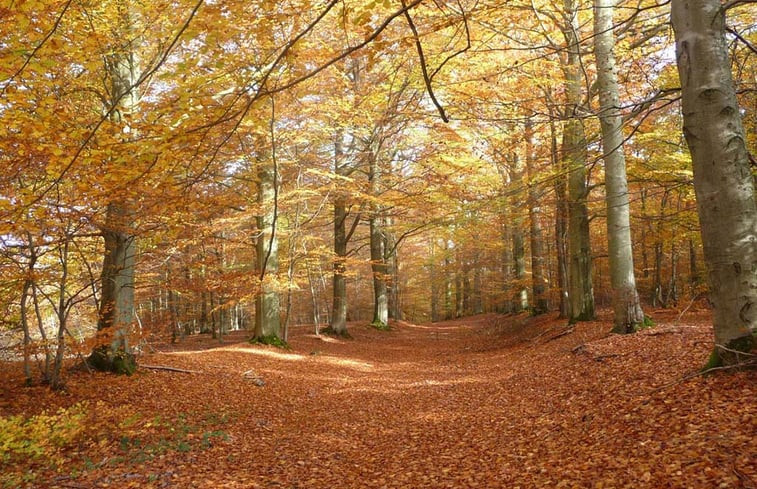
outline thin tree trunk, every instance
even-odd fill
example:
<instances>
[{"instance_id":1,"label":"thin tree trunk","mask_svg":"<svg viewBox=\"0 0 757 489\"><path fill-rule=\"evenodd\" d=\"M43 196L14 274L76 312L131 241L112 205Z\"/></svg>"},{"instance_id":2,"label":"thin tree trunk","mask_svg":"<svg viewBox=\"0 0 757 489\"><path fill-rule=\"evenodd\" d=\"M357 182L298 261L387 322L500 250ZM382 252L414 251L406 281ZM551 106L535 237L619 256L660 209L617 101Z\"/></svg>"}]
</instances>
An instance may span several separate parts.
<instances>
[{"instance_id":1,"label":"thin tree trunk","mask_svg":"<svg viewBox=\"0 0 757 489\"><path fill-rule=\"evenodd\" d=\"M565 173L565 162L558 152L557 145L557 135L554 120L551 116L550 122L551 156L556 175L554 187L555 195L555 248L557 271L557 279L560 299L559 304L559 318L568 319L570 315L570 305L568 295L568 251L567 240L568 226L567 193Z\"/></svg>"},{"instance_id":2,"label":"thin tree trunk","mask_svg":"<svg viewBox=\"0 0 757 489\"><path fill-rule=\"evenodd\" d=\"M480 260L480 252L476 249L474 252L473 268L472 301L472 310L473 314L480 314L483 312L482 289L481 267Z\"/></svg>"},{"instance_id":3,"label":"thin tree trunk","mask_svg":"<svg viewBox=\"0 0 757 489\"><path fill-rule=\"evenodd\" d=\"M435 263L436 257L436 239L432 238L430 241L430 251L429 274L431 298L431 322L437 322L440 320L439 299L439 289L438 280Z\"/></svg>"},{"instance_id":4,"label":"thin tree trunk","mask_svg":"<svg viewBox=\"0 0 757 489\"><path fill-rule=\"evenodd\" d=\"M372 274L374 306L372 324L379 328L385 328L388 324L389 312L387 286L387 270L385 258L385 241L381 225L382 220L381 209L378 204L374 204L369 220L370 236L370 251ZM372 195L377 198L380 193L381 177L376 155L372 153L370 161L369 177Z\"/></svg>"},{"instance_id":5,"label":"thin tree trunk","mask_svg":"<svg viewBox=\"0 0 757 489\"><path fill-rule=\"evenodd\" d=\"M533 150L533 131L532 124L529 119L525 125L526 155L526 169L528 181L528 194L530 229L531 261L532 278L533 314L538 315L548 311L548 303L546 295L547 284L544 274L544 241L541 220L542 210L540 204L542 197L540 188L535 184L536 172Z\"/></svg>"},{"instance_id":6,"label":"thin tree trunk","mask_svg":"<svg viewBox=\"0 0 757 489\"><path fill-rule=\"evenodd\" d=\"M695 294L700 282L700 278L698 266L697 261L697 255L695 243L693 239L689 239L689 258L690 272L689 279L691 288L692 298Z\"/></svg>"},{"instance_id":7,"label":"thin tree trunk","mask_svg":"<svg viewBox=\"0 0 757 489\"><path fill-rule=\"evenodd\" d=\"M401 297L401 289L399 277L399 264L397 244L394 234L390 229L391 224L391 219L387 217L386 226L383 231L384 238L385 260L387 269L388 281L387 285L388 291L389 318L396 320L403 320Z\"/></svg>"},{"instance_id":8,"label":"thin tree trunk","mask_svg":"<svg viewBox=\"0 0 757 489\"><path fill-rule=\"evenodd\" d=\"M636 287L630 224L630 211L625 156L623 150L623 138L616 64L614 55L615 41L613 30L613 16L615 0L594 0L594 41L600 104L600 118L602 134L603 157L605 164L605 176L608 248L614 315L614 324L613 331L617 333L633 333L637 325L643 322L644 317Z\"/></svg>"},{"instance_id":9,"label":"thin tree trunk","mask_svg":"<svg viewBox=\"0 0 757 489\"><path fill-rule=\"evenodd\" d=\"M520 312L528 308L528 293L525 284L526 268L524 238L523 210L519 204L521 198L520 193L513 192L511 199L510 213L512 217L510 229L512 246L511 245L512 256L513 274L515 285L515 292L512 300L514 313ZM524 170L522 161L516 153L512 153L508 159L510 168L510 183L512 188L518 191L523 187L523 176Z\"/></svg>"},{"instance_id":10,"label":"thin tree trunk","mask_svg":"<svg viewBox=\"0 0 757 489\"><path fill-rule=\"evenodd\" d=\"M679 75L681 80L684 133L692 156L695 186L705 260L709 272L710 296L713 306L713 320L716 346L711 364L733 364L742 361L741 355L732 351L748 352L754 347L757 330L757 210L753 177L750 168L745 136L735 92L724 34L725 23L723 6L719 0L675 0L672 4L672 20L675 36Z\"/></svg>"},{"instance_id":11,"label":"thin tree trunk","mask_svg":"<svg viewBox=\"0 0 757 489\"><path fill-rule=\"evenodd\" d=\"M444 241L444 251L445 255L444 260L444 282L445 320L451 320L454 316L453 291L453 284L451 278L450 280L451 270L450 241L446 239Z\"/></svg>"}]
</instances>

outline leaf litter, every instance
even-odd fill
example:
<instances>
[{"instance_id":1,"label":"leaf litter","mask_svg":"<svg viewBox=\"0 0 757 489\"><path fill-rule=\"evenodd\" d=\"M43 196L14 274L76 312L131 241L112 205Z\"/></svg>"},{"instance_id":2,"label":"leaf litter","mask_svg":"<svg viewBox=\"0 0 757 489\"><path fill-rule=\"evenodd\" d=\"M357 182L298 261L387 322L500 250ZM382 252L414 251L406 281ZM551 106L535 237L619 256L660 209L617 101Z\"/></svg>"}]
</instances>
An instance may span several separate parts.
<instances>
[{"instance_id":1,"label":"leaf litter","mask_svg":"<svg viewBox=\"0 0 757 489\"><path fill-rule=\"evenodd\" d=\"M289 350L245 343L243 333L230 334L223 345L202 335L141 357L143 364L167 366L180 371L143 369L132 377L76 371L69 374L66 391L54 393L43 387L23 388L18 365L3 365L0 414L30 416L83 402L89 408L82 436L41 460L10 458L2 469L6 485L15 481L18 487L323 488L543 488L711 488L757 488L757 378L753 371L692 377L706 361L712 340L709 312L691 312L679 321L674 313L656 312L657 327L628 336L609 335L610 311L603 311L599 320L569 326L553 314L540 317L485 315L432 324L395 323L388 333L357 322L350 325L351 339L318 338L306 327L292 327Z\"/></svg>"}]
</instances>

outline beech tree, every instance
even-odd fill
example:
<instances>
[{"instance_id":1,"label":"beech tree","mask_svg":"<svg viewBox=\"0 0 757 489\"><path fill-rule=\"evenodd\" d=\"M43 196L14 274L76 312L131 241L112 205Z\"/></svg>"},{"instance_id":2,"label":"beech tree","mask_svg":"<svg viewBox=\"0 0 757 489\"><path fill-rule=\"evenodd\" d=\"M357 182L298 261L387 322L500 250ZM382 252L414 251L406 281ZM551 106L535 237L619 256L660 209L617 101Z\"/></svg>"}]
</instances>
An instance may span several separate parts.
<instances>
[{"instance_id":1,"label":"beech tree","mask_svg":"<svg viewBox=\"0 0 757 489\"><path fill-rule=\"evenodd\" d=\"M613 331L617 333L633 333L637 325L643 323L644 317L636 287L630 225L630 210L626 172L619 94L614 49L613 16L615 0L594 0L594 48L597 67L597 77L600 105L603 157L605 165L605 180L608 248L613 298L614 318Z\"/></svg>"},{"instance_id":2,"label":"beech tree","mask_svg":"<svg viewBox=\"0 0 757 489\"><path fill-rule=\"evenodd\" d=\"M88 360L95 368L130 374L136 369L135 360L129 341L130 329L134 322L134 304L136 239L134 231L134 208L129 195L118 196L107 204L107 215L102 229L105 245L101 279L100 317L98 323L98 331L107 333L107 344L96 347ZM114 125L119 128L126 138L137 137L129 121L137 113L139 98L136 86L138 69L136 52L139 38L136 34L131 6L128 2L118 8L118 25L115 31L121 35L121 39L115 40L112 52L104 57L106 74L109 79L108 104L106 108ZM116 155L109 165L128 165L126 155Z\"/></svg>"},{"instance_id":3,"label":"beech tree","mask_svg":"<svg viewBox=\"0 0 757 489\"><path fill-rule=\"evenodd\" d=\"M745 136L731 72L727 45L724 38L725 14L722 4L717 0L674 0L671 7L679 75L681 81L684 134L692 156L696 197L713 307L715 346L709 366L730 365L742 361L742 352L749 352L754 346L757 333L757 211L753 176L751 172Z\"/></svg>"}]
</instances>

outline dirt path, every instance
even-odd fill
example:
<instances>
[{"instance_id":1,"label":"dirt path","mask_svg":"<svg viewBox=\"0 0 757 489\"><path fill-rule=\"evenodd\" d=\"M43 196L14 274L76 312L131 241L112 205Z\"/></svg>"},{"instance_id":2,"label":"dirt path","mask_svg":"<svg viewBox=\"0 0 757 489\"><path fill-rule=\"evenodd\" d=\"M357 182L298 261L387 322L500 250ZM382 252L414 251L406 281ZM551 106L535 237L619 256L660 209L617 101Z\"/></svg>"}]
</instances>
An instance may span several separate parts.
<instances>
[{"instance_id":1,"label":"dirt path","mask_svg":"<svg viewBox=\"0 0 757 489\"><path fill-rule=\"evenodd\" d=\"M657 391L653 390L690 372L705 361L710 333L703 318L694 317L684 326L662 324L650 332L629 337L606 337L607 323L584 323L571 330L551 317L535 320L488 315L431 325L398 324L391 332L381 332L364 325L351 325L352 341L316 337L300 327L292 331L291 351L239 343L212 348L196 341L144 358L143 362L195 370L201 373L145 372L131 379L80 374L69 382L68 399L104 399L101 411L138 412L136 426L123 428L132 441L143 437L138 446L114 442L88 454L97 467L69 479L56 479L60 487L216 487L336 488L597 487L753 487L757 482L755 374L741 373L728 377L695 378ZM157 437L155 417L188 426L187 450L170 449L158 454L143 448ZM37 402L27 389L13 403L18 408ZM261 377L265 383L261 388L243 377ZM54 394L37 392L54 404ZM107 464L96 461L97 456L112 459Z\"/></svg>"}]
</instances>

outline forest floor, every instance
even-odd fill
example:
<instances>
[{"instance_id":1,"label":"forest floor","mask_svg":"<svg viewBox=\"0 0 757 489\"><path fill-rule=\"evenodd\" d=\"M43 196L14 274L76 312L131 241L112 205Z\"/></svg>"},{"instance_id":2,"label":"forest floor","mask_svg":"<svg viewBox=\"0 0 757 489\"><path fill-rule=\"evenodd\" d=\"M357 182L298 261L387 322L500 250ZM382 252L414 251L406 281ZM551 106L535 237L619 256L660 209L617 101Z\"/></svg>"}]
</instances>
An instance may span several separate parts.
<instances>
[{"instance_id":1,"label":"forest floor","mask_svg":"<svg viewBox=\"0 0 757 489\"><path fill-rule=\"evenodd\" d=\"M422 326L400 321L387 333L359 323L350 324L351 340L313 335L309 327L293 327L289 350L250 344L239 334L228 336L223 346L206 337L192 337L177 345L162 345L140 359L141 364L171 366L195 373L141 369L132 378L78 371L69 373L66 391L54 393L43 387L24 388L18 365L3 364L0 382L0 414L16 421L0 438L23 428L40 452L24 456L3 454L0 442L0 487L281 488L621 488L756 488L757 480L757 375L753 372L696 374L708 357L712 341L709 312L694 312L679 321L675 312L656 312L657 326L629 336L608 335L610 315L605 311L599 320L568 327L553 315L541 317L484 315ZM48 416L24 424L9 415L38 415L46 407ZM58 438L33 441L48 434L38 424L55 428Z\"/></svg>"}]
</instances>

